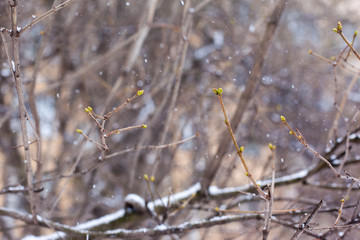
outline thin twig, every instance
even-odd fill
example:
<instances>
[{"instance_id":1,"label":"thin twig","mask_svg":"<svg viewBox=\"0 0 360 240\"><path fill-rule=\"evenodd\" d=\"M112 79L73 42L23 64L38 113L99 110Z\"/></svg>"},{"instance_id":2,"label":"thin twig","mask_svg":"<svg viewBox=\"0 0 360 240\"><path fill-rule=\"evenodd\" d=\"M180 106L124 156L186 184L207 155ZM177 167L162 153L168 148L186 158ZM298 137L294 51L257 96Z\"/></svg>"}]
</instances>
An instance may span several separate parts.
<instances>
[{"instance_id":1,"label":"thin twig","mask_svg":"<svg viewBox=\"0 0 360 240\"><path fill-rule=\"evenodd\" d=\"M112 116L112 115L116 113L122 109L136 99L137 97L142 95L143 91L144 90L141 90L136 93L138 94L136 94L130 98L127 99L126 102L116 108L103 116L104 121L105 120Z\"/></svg>"},{"instance_id":2,"label":"thin twig","mask_svg":"<svg viewBox=\"0 0 360 240\"><path fill-rule=\"evenodd\" d=\"M316 151L311 147L310 146L305 139L298 129L297 129L294 131L289 125L286 120L284 116L281 116L281 120L287 127L290 131L290 134L295 136L300 143L307 149L312 152L314 156L318 158L327 164L337 178L341 178L341 176L331 164L331 163Z\"/></svg>"},{"instance_id":3,"label":"thin twig","mask_svg":"<svg viewBox=\"0 0 360 240\"><path fill-rule=\"evenodd\" d=\"M12 44L12 49L13 59L9 63L12 68L12 75L14 80L18 98L19 104L20 120L22 135L23 144L25 153L25 164L27 180L28 188L33 190L33 172L31 162L32 160L30 152L26 119L27 115L25 104L23 89L23 85L21 77L20 57L19 40L19 34L17 24L17 16L18 12L17 7L18 3L17 0L9 0L10 10L11 8L11 14L12 30L11 34ZM33 191L29 191L30 201L30 207L32 215L34 216L33 221L36 221L36 212L35 197Z\"/></svg>"},{"instance_id":4,"label":"thin twig","mask_svg":"<svg viewBox=\"0 0 360 240\"><path fill-rule=\"evenodd\" d=\"M269 147L271 151L272 169L272 173L271 184L269 191L267 195L266 202L266 206L264 226L263 233L263 240L266 240L268 236L270 231L271 221L273 209L274 188L275 186L275 152L276 146L270 143L269 146Z\"/></svg>"},{"instance_id":5,"label":"thin twig","mask_svg":"<svg viewBox=\"0 0 360 240\"><path fill-rule=\"evenodd\" d=\"M40 16L36 18L30 23L21 29L19 33L21 34L35 25L49 16L50 16L56 12L70 4L70 3L75 0L68 0L62 3L57 6L53 7L49 10Z\"/></svg>"},{"instance_id":6,"label":"thin twig","mask_svg":"<svg viewBox=\"0 0 360 240\"><path fill-rule=\"evenodd\" d=\"M177 51L178 55L175 60L171 77L171 81L173 85L170 96L170 101L167 109L175 109L176 104L178 97L180 93L180 89L182 80L182 76L186 58L188 51L187 51L189 44L188 40L191 34L192 25L193 21L193 16L187 13L187 9L188 11L190 5L190 1L186 0L181 21L181 34L179 42L178 40ZM169 130L174 117L175 111L172 110L168 112L164 121L164 127L161 134L160 139L160 144L165 144L167 140ZM162 151L161 148L155 152L155 162L152 169L152 175L155 175L160 164ZM135 178L133 176L135 172L133 170L132 174L131 179Z\"/></svg>"},{"instance_id":7,"label":"thin twig","mask_svg":"<svg viewBox=\"0 0 360 240\"><path fill-rule=\"evenodd\" d=\"M225 119L225 123L231 136L233 142L236 149L238 155L246 172L245 173L245 174L250 180L260 195L266 200L267 196L261 189L259 185L258 185L250 172L250 171L243 155L244 147L239 147L239 146L234 135L230 122L228 119L224 104L223 102L222 95L223 90L221 88L217 89L214 88L213 90L216 95L218 96Z\"/></svg>"},{"instance_id":8,"label":"thin twig","mask_svg":"<svg viewBox=\"0 0 360 240\"><path fill-rule=\"evenodd\" d=\"M337 64L335 63L331 60L319 54L314 52L311 50L309 50L309 54L314 56L321 60L326 62L332 65L333 65Z\"/></svg>"},{"instance_id":9,"label":"thin twig","mask_svg":"<svg viewBox=\"0 0 360 240\"><path fill-rule=\"evenodd\" d=\"M116 133L117 134L119 134L121 132L127 131L139 128L146 128L147 126L143 124L140 125L127 127L118 129L116 129L106 134L108 136L110 136Z\"/></svg>"},{"instance_id":10,"label":"thin twig","mask_svg":"<svg viewBox=\"0 0 360 240\"><path fill-rule=\"evenodd\" d=\"M340 21L339 23L338 21L337 28L332 29L339 34L345 42L350 48L357 58L360 60L360 56L358 52L354 49L353 45L349 42L343 33L342 29L342 25Z\"/></svg>"},{"instance_id":11,"label":"thin twig","mask_svg":"<svg viewBox=\"0 0 360 240\"><path fill-rule=\"evenodd\" d=\"M130 152L140 149L151 149L166 148L184 143L193 139L199 135L193 135L191 137L171 143L163 145L157 145L139 146L131 148L111 154L105 156L100 159L98 158L96 163L88 168L77 173L73 173L64 175L65 174L62 175L50 178L44 179L40 181L35 182L36 184L43 183L55 180L56 179L66 178L79 177L84 175L92 171L98 167L101 164L105 162L105 160L109 159L113 157L117 156ZM96 159L93 160L96 161Z\"/></svg>"},{"instance_id":12,"label":"thin twig","mask_svg":"<svg viewBox=\"0 0 360 240\"><path fill-rule=\"evenodd\" d=\"M310 215L303 223L299 224L298 230L295 233L291 238L290 240L294 240L298 238L304 231L308 226L311 221L316 214L317 214L321 207L323 202L323 200L320 200L320 201L316 206Z\"/></svg>"},{"instance_id":13,"label":"thin twig","mask_svg":"<svg viewBox=\"0 0 360 240\"><path fill-rule=\"evenodd\" d=\"M341 199L341 204L339 210L338 215L334 224L335 225L337 225L342 213L343 208L345 203L345 199L346 201L349 197L350 192L353 187L354 183L355 182L352 182L349 187L344 197L344 198Z\"/></svg>"}]
</instances>

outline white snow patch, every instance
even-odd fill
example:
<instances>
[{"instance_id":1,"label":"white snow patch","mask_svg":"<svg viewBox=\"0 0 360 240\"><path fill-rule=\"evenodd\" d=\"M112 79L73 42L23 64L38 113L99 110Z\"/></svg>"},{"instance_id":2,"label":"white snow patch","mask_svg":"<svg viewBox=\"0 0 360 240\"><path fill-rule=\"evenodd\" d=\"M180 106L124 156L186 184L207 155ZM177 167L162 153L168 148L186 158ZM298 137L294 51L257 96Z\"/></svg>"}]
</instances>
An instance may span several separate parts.
<instances>
[{"instance_id":1,"label":"white snow patch","mask_svg":"<svg viewBox=\"0 0 360 240\"><path fill-rule=\"evenodd\" d=\"M128 194L125 198L125 200L124 198L125 203L129 203L134 204L137 206L143 207L141 208L144 209L145 207L145 200L143 198L136 194Z\"/></svg>"},{"instance_id":2,"label":"white snow patch","mask_svg":"<svg viewBox=\"0 0 360 240\"><path fill-rule=\"evenodd\" d=\"M15 62L13 60L11 61L13 73L14 72L16 71L15 65Z\"/></svg>"},{"instance_id":3,"label":"white snow patch","mask_svg":"<svg viewBox=\"0 0 360 240\"><path fill-rule=\"evenodd\" d=\"M163 224L159 224L161 225L157 225L154 229L155 230L161 231L165 231L167 228L167 226Z\"/></svg>"}]
</instances>

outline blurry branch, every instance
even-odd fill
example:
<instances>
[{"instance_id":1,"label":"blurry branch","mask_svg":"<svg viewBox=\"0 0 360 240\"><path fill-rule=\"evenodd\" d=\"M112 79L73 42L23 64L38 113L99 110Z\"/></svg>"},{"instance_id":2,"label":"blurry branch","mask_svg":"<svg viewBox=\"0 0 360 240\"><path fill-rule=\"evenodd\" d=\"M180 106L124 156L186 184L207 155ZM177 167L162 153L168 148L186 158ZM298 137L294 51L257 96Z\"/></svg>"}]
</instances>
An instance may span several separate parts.
<instances>
[{"instance_id":1,"label":"blurry branch","mask_svg":"<svg viewBox=\"0 0 360 240\"><path fill-rule=\"evenodd\" d=\"M281 225L291 229L298 230L298 227L294 226L292 222L281 220L278 218L273 218L273 222L274 222ZM326 238L323 238L321 234L317 234L313 233L306 229L302 232L305 234L314 237L315 239L322 240L326 240Z\"/></svg>"},{"instance_id":2,"label":"blurry branch","mask_svg":"<svg viewBox=\"0 0 360 240\"><path fill-rule=\"evenodd\" d=\"M271 40L274 35L280 19L286 4L286 0L279 0L270 15L267 19L267 25L263 36L259 44L259 47L256 53L254 61L254 65L252 69L248 81L247 79L246 87L239 100L236 107L235 113L231 120L234 130L232 131L236 132L239 125L241 121L249 103L253 97L254 94L261 78L261 74L265 59L266 54L271 43ZM216 174L221 165L221 162L229 147L231 139L225 134L221 134L222 138L221 138L219 146L216 153L211 161L207 165L204 174L202 182L202 187L204 192L206 193L207 189L210 185Z\"/></svg>"},{"instance_id":3,"label":"blurry branch","mask_svg":"<svg viewBox=\"0 0 360 240\"><path fill-rule=\"evenodd\" d=\"M296 232L291 238L291 240L293 240L298 239L298 238L304 231L308 226L311 221L314 217L319 211L323 203L323 200L320 200L320 201L311 213L310 215L303 223L299 224L298 230Z\"/></svg>"},{"instance_id":4,"label":"blurry branch","mask_svg":"<svg viewBox=\"0 0 360 240\"><path fill-rule=\"evenodd\" d=\"M350 196L349 195L354 185L354 182L352 182L348 188L347 193L346 191L345 197L341 199L341 203L338 213L338 215L335 221L334 225L337 225L339 220L340 220L340 219L342 212L345 202L346 199L347 201Z\"/></svg>"},{"instance_id":5,"label":"blurry branch","mask_svg":"<svg viewBox=\"0 0 360 240\"><path fill-rule=\"evenodd\" d=\"M351 44L350 44L342 33L342 26L339 21L338 27L333 29L333 30L341 35L346 41L349 45L341 51L340 55L336 58L332 57L329 59L320 55L316 53L309 49L309 54L314 56L332 65L334 74L335 86L335 93L334 100L335 98L334 104L338 111L337 111L335 116L331 127L329 131L328 138L327 140L329 141L332 139L333 135L337 130L340 116L344 109L347 102L348 96L358 79L360 71L360 69L348 62L349 57L351 52L356 49L351 48L353 45L358 34L358 31L355 31ZM339 65L345 67L350 66L351 70L355 73L353 78L351 82L347 88L344 95L343 94L339 107L337 103L338 90L336 72L336 70ZM350 47L348 52L344 58L345 51ZM340 166L339 171L343 168Z\"/></svg>"},{"instance_id":6,"label":"blurry branch","mask_svg":"<svg viewBox=\"0 0 360 240\"><path fill-rule=\"evenodd\" d=\"M322 170L326 165L322 162L315 163L299 171L275 178L274 182L274 186L287 185L303 181ZM253 183L244 186L233 188L225 188L221 189L215 186L211 186L209 189L209 197L217 199L219 198L224 199L236 196L246 191L251 191L255 190ZM194 139L198 135L194 135L188 138L164 145L158 145L138 146L110 154L105 156L104 159L109 159L113 157L137 150L163 148L174 146ZM339 166L341 162L340 158L343 153L341 153L337 156L333 154L345 141L344 138L338 138L335 144L325 150L324 157L331 157L332 164L335 166ZM42 180L35 183L37 184L51 181L55 179L62 178L78 177L90 172L105 161L101 160L93 166L78 173L63 175ZM262 187L270 185L272 183L272 179L258 180L256 184ZM360 142L360 135L356 135L352 134L349 138L351 142ZM359 157L357 156L353 159L348 159L346 164L356 164L360 162ZM324 187L337 189L344 188L343 184L334 186L330 185ZM12 188L10 186L1 191L8 193L14 193L7 188ZM304 183L308 184L306 180Z\"/></svg>"},{"instance_id":7,"label":"blurry branch","mask_svg":"<svg viewBox=\"0 0 360 240\"><path fill-rule=\"evenodd\" d=\"M119 211L78 225L76 227L72 227L57 223L37 217L38 225L46 227L50 226L55 230L83 235L87 234L97 236L108 236L112 233L119 237L131 237L148 235L152 236L173 233L177 233L178 228L180 232L180 226L186 226L181 228L182 232L197 228L208 227L229 222L250 219L257 219L262 216L265 212L254 212L249 215L227 216L215 217L205 220L191 222L172 227L164 226L147 229L126 230L122 229L111 230L102 232L98 231L88 231L83 229L95 228L98 229L113 223L119 222L122 219L130 219L128 214L132 214L121 208ZM159 212L164 206L164 202L168 202L166 208L178 208L179 204L187 204L191 201L198 201L201 197L201 187L200 182L181 192L159 199L147 203L149 209L153 212L157 208ZM254 189L252 183L241 187L228 188L220 189L215 186L209 187L209 197L212 199L224 199L236 196L245 191L250 191ZM306 174L310 173L311 167L289 175L272 179L256 182L261 186L266 186L272 182L276 183L273 185L289 184L300 181L306 178ZM0 215L7 216L23 221L30 224L34 224L29 220L33 216L4 208L0 208ZM279 215L298 213L296 214L306 213L307 211L292 210L282 211L274 211L272 215ZM40 239L55 239L67 236L63 233L56 233L45 238L43 237ZM324 212L332 211L339 211L335 208L333 209L325 209ZM273 221L278 222L274 217ZM356 205L348 207L353 208ZM306 222L309 223L310 219ZM37 239L35 237L31 239Z\"/></svg>"},{"instance_id":8,"label":"blurry branch","mask_svg":"<svg viewBox=\"0 0 360 240\"><path fill-rule=\"evenodd\" d=\"M164 125L160 139L160 144L165 144L174 115L174 111L178 97L180 92L180 88L182 80L182 76L185 63L186 56L189 43L188 39L189 39L191 33L193 20L193 16L187 12L190 7L191 0L186 0L183 12L181 24L181 33L180 38L176 47L177 52L177 56L173 65L171 76L169 79L172 85L170 101L168 107L169 110L164 121ZM162 149L157 149L155 155L155 162L152 169L152 175L155 175L158 167L161 162ZM133 169L133 173L130 179L134 179L135 169Z\"/></svg>"},{"instance_id":9,"label":"blurry branch","mask_svg":"<svg viewBox=\"0 0 360 240\"><path fill-rule=\"evenodd\" d=\"M347 187L343 185L345 184L336 184L332 182L328 182L324 183L312 181L304 180L302 183L302 184L307 185L320 189L322 188L323 189L338 191L339 190L344 190L345 187ZM356 188L352 190L360 190L359 188Z\"/></svg>"},{"instance_id":10,"label":"blurry branch","mask_svg":"<svg viewBox=\"0 0 360 240\"><path fill-rule=\"evenodd\" d=\"M323 61L324 61L332 65L336 65L337 64L332 61L332 60L325 57L319 54L314 52L311 50L308 51L309 55L312 55Z\"/></svg>"},{"instance_id":11,"label":"blurry branch","mask_svg":"<svg viewBox=\"0 0 360 240\"><path fill-rule=\"evenodd\" d=\"M100 142L95 141L91 139L86 135L85 135L81 129L76 129L77 132L83 136L87 140L95 144L100 149L101 155L99 158L100 162L104 158L105 152L109 150L106 141L107 136L105 128L105 124L107 119L114 114L119 111L124 107L134 100L139 96L143 95L144 90L139 90L134 96L126 100L126 102L103 116L95 114L90 106L84 109L88 114L96 123L99 129L100 135ZM64 192L69 180L67 179L64 183L62 187L58 196L54 202L51 208L50 213L54 210L60 200L61 196ZM69 172L70 175L74 174L76 168L81 160L84 149L80 149L80 152L77 157ZM142 125L143 128L146 128L146 125ZM97 120L100 119L101 123ZM59 178L54 178L57 179Z\"/></svg>"},{"instance_id":12,"label":"blurry branch","mask_svg":"<svg viewBox=\"0 0 360 240\"><path fill-rule=\"evenodd\" d=\"M120 151L107 155L106 155L102 158L92 159L97 162L88 168L81 171L77 173L65 174L54 177L48 178L38 181L35 182L36 184L43 183L55 180L56 179L67 178L80 177L94 170L100 165L104 163L107 160L116 156L117 156L137 150L146 150L163 148L167 148L169 147L178 145L189 141L198 136L196 135L191 136L191 137L181 140L163 145L153 145L141 146L137 146ZM14 188L11 186L8 187L0 191L0 195L2 192L7 193L17 193L14 191L7 190L8 188L10 189ZM28 190L24 188L24 191L28 191Z\"/></svg>"},{"instance_id":13,"label":"blurry branch","mask_svg":"<svg viewBox=\"0 0 360 240\"><path fill-rule=\"evenodd\" d=\"M351 218L351 222L355 222L356 219L358 219L358 217L360 206L360 193L357 199L356 206L353 211L352 217ZM358 188L360 185L358 184L357 184Z\"/></svg>"},{"instance_id":14,"label":"blurry branch","mask_svg":"<svg viewBox=\"0 0 360 240\"><path fill-rule=\"evenodd\" d=\"M125 72L129 72L132 68L139 54L145 40L148 35L150 29L150 25L153 21L154 16L157 2L157 0L148 0L147 3L145 10L146 15L145 13L143 16L142 23L138 31L138 35L136 40L132 46L130 50L130 54L129 54L125 64Z\"/></svg>"},{"instance_id":15,"label":"blurry branch","mask_svg":"<svg viewBox=\"0 0 360 240\"><path fill-rule=\"evenodd\" d=\"M36 102L35 89L37 82L37 77L39 72L41 68L41 64L43 56L43 54L48 43L49 35L45 33L41 39L41 43L37 51L34 66L34 68L30 83L28 86L28 97L29 107L33 117L35 123L34 130L36 136L37 148L37 154L36 158L37 162L37 167L35 171L35 179L36 181L41 179L42 175L43 162L42 157L42 142L40 126L40 119L38 109ZM52 19L46 22L46 33L53 25L55 19ZM52 5L54 7L61 1L59 0L55 0Z\"/></svg>"},{"instance_id":16,"label":"blurry branch","mask_svg":"<svg viewBox=\"0 0 360 240\"><path fill-rule=\"evenodd\" d=\"M145 150L154 149L168 148L169 147L184 143L193 139L199 135L196 135L198 134L194 135L185 139L181 140L171 143L160 145L154 145L142 146L138 146L121 151L110 154L105 156L105 159L108 159L122 154L136 150L145 149Z\"/></svg>"},{"instance_id":17,"label":"blurry branch","mask_svg":"<svg viewBox=\"0 0 360 240\"><path fill-rule=\"evenodd\" d=\"M190 8L189 11L191 13L195 13L199 11L205 6L213 0L204 0L202 1L197 5L193 8Z\"/></svg>"},{"instance_id":18,"label":"blurry branch","mask_svg":"<svg viewBox=\"0 0 360 240\"><path fill-rule=\"evenodd\" d=\"M281 120L286 126L290 131L289 133L295 137L302 145L314 154L314 156L318 158L328 165L329 167L337 178L340 178L340 175L327 159L326 159L312 148L307 142L303 136L297 128L295 131L289 126L284 116L281 116Z\"/></svg>"},{"instance_id":19,"label":"blurry branch","mask_svg":"<svg viewBox=\"0 0 360 240\"><path fill-rule=\"evenodd\" d=\"M352 118L352 119L349 124L344 117L344 121L346 126L347 133L346 138L345 150L345 154L340 165L338 169L338 172L340 172L342 171L345 164L348 158L350 150L350 132L351 123L352 123L356 122L356 118L359 113L359 109L357 109L357 110Z\"/></svg>"},{"instance_id":20,"label":"blurry branch","mask_svg":"<svg viewBox=\"0 0 360 240\"><path fill-rule=\"evenodd\" d=\"M264 221L263 236L263 240L266 240L270 231L272 214L273 214L273 201L274 197L275 181L275 152L276 146L270 143L269 146L270 149L272 154L271 153L272 167L272 175L270 188L268 192L265 204L266 204Z\"/></svg>"},{"instance_id":21,"label":"blurry branch","mask_svg":"<svg viewBox=\"0 0 360 240\"><path fill-rule=\"evenodd\" d=\"M1 190L0 189L0 194L6 194L10 193L14 194L19 193L27 193L29 191L40 192L45 188L33 189L34 190L25 187L21 185L16 185L18 186L9 186Z\"/></svg>"},{"instance_id":22,"label":"blurry branch","mask_svg":"<svg viewBox=\"0 0 360 240\"><path fill-rule=\"evenodd\" d=\"M263 217L264 212L252 211L237 211L242 215L231 215L217 216L205 219L198 220L190 222L185 222L176 226L170 226L163 224L157 226L153 228L141 228L130 230L128 229L118 228L111 230L102 230L104 226L108 226L113 223L117 222L121 219L128 219L133 215L144 216L145 212L133 212L134 206L130 206L127 210L121 209L111 214L106 215L102 217L79 224L74 227L66 225L37 216L37 221L36 225L54 229L62 232L56 232L50 235L38 237L33 236L26 238L34 240L39 239L49 239L53 240L66 237L69 234L96 236L121 237L124 238L136 238L147 236L157 236L169 234L183 233L193 229L204 228L232 222L237 222L252 219L258 219ZM184 194L188 196L191 192L190 198L200 190L200 184L197 184L184 192L160 199L147 203L149 210L152 211L158 206L162 206L164 201L170 199L170 206L174 207L180 202L187 204ZM299 234L303 232L317 212L333 212L338 210L336 208L319 211L322 201L311 211L307 210L300 210L292 209L288 210L274 211L274 216L280 216L287 215L312 213L297 229ZM31 215L17 211L4 208L0 208L0 216L8 216L12 218L17 219L29 224L33 224ZM140 205L136 207L144 208L145 202L141 197L132 195L132 199L131 204ZM280 222L274 217L273 222ZM292 228L296 229L294 226L289 224Z\"/></svg>"},{"instance_id":23,"label":"blurry branch","mask_svg":"<svg viewBox=\"0 0 360 240\"><path fill-rule=\"evenodd\" d=\"M86 74L90 71L95 71L99 69L108 63L119 55L119 51L136 39L139 33L135 33L129 37L125 40L119 40L118 43L113 46L109 51L104 54L97 57L91 60L90 63L83 66L76 70L76 71L69 74L65 76L65 78L58 82L52 83L54 84L49 84L47 88L44 90L39 92L39 93L44 92L46 92L58 87L64 84L66 84L85 74Z\"/></svg>"},{"instance_id":24,"label":"blurry branch","mask_svg":"<svg viewBox=\"0 0 360 240\"><path fill-rule=\"evenodd\" d=\"M86 236L86 235L94 237L97 236L108 237L115 238L113 237L130 238L137 238L147 236L159 236L163 235L183 233L193 229L205 228L217 225L259 218L259 214L248 214L244 215L239 215L217 216L207 219L198 220L198 221L185 222L176 226L159 225L153 228L140 228L132 230L124 229L123 228L104 231L97 231L85 230L95 226L97 224L109 222L109 217L105 217L82 224L80 224L74 227L59 223L37 216L37 225L45 227L50 227L58 231L63 231L61 232L57 232L51 235L38 237L33 236L26 238L34 240L39 239L45 240L50 239L54 240L65 237L69 234L81 235ZM31 215L3 208L0 208L0 215L6 216L26 222L24 223L33 224L30 220L32 217ZM122 211L117 213L117 215L126 214Z\"/></svg>"},{"instance_id":25,"label":"blurry branch","mask_svg":"<svg viewBox=\"0 0 360 240\"><path fill-rule=\"evenodd\" d=\"M20 119L22 138L25 155L24 161L26 174L27 178L27 184L29 189L33 189L33 172L31 162L32 160L30 152L26 119L28 117L24 99L23 86L21 75L20 57L19 40L20 35L18 30L17 21L17 17L18 11L17 7L18 3L17 0L9 0L9 2L11 13L11 17L12 29L10 35L12 42L12 58L7 49L6 52L9 63L14 81L18 98ZM36 212L35 197L33 191L29 191L30 201L30 207L32 215L35 216ZM2 32L1 34L5 49L9 48L8 47ZM35 217L33 220L36 221Z\"/></svg>"},{"instance_id":26,"label":"blurry branch","mask_svg":"<svg viewBox=\"0 0 360 240\"><path fill-rule=\"evenodd\" d=\"M70 4L70 3L74 1L75 0L68 0L58 5L51 8L51 9L40 16L36 18L30 23L24 27L19 31L19 34L21 34L35 25L49 16L50 16L58 11L63 8Z\"/></svg>"},{"instance_id":27,"label":"blurry branch","mask_svg":"<svg viewBox=\"0 0 360 240\"><path fill-rule=\"evenodd\" d=\"M307 229L310 231L318 231L331 230L329 231L338 230L355 229L360 229L360 222L356 222L354 223L343 225L337 225L329 227L313 227Z\"/></svg>"},{"instance_id":28,"label":"blurry branch","mask_svg":"<svg viewBox=\"0 0 360 240\"><path fill-rule=\"evenodd\" d=\"M154 20L155 12L158 0L150 0L146 2L141 15L142 17L140 20L139 28L136 33L133 42L127 55L123 72L121 74L113 85L113 87L105 101L105 106L109 105L112 100L116 95L123 81L126 76L132 69L134 65L136 60L139 56L141 50L150 30L150 27ZM130 167L130 181L128 185L131 189L133 182L134 174L134 167L137 163L137 158L134 158L133 164Z\"/></svg>"},{"instance_id":29,"label":"blurry branch","mask_svg":"<svg viewBox=\"0 0 360 240\"><path fill-rule=\"evenodd\" d=\"M126 61L124 65L124 69L114 84L104 103L104 108L107 107L117 94L125 76L131 71L136 60L140 53L140 51L148 34L150 29L150 25L152 22L154 17L157 1L158 0L148 0L144 9L144 13L142 14L141 25L137 32L133 36L133 42L127 55ZM114 52L114 49L112 49L108 52ZM109 61L109 59L105 59L103 60ZM113 56L117 56L117 54Z\"/></svg>"}]
</instances>

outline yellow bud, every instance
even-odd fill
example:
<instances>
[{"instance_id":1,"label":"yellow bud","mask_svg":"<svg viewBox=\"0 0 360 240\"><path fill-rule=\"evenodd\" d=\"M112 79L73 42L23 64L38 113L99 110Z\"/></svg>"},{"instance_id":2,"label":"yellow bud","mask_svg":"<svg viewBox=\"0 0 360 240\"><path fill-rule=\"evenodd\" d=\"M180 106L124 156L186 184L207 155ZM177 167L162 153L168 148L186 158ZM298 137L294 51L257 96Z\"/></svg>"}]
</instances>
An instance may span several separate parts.
<instances>
[{"instance_id":1,"label":"yellow bud","mask_svg":"<svg viewBox=\"0 0 360 240\"><path fill-rule=\"evenodd\" d=\"M276 146L270 143L269 142L269 147L271 151L275 150Z\"/></svg>"},{"instance_id":2,"label":"yellow bud","mask_svg":"<svg viewBox=\"0 0 360 240\"><path fill-rule=\"evenodd\" d=\"M307 52L311 55L312 54L312 50L310 50Z\"/></svg>"},{"instance_id":3,"label":"yellow bud","mask_svg":"<svg viewBox=\"0 0 360 240\"><path fill-rule=\"evenodd\" d=\"M221 88L218 89L218 94L221 95L223 91L223 89Z\"/></svg>"},{"instance_id":4,"label":"yellow bud","mask_svg":"<svg viewBox=\"0 0 360 240\"><path fill-rule=\"evenodd\" d=\"M280 117L282 122L286 122L286 120L284 116L282 116Z\"/></svg>"},{"instance_id":5,"label":"yellow bud","mask_svg":"<svg viewBox=\"0 0 360 240\"><path fill-rule=\"evenodd\" d=\"M219 207L215 207L215 211L219 211L220 210Z\"/></svg>"},{"instance_id":6,"label":"yellow bud","mask_svg":"<svg viewBox=\"0 0 360 240\"><path fill-rule=\"evenodd\" d=\"M138 91L137 92L138 97L139 96L143 95L144 91L145 90L140 90Z\"/></svg>"},{"instance_id":7,"label":"yellow bud","mask_svg":"<svg viewBox=\"0 0 360 240\"><path fill-rule=\"evenodd\" d=\"M245 172L245 175L248 176L248 172Z\"/></svg>"},{"instance_id":8,"label":"yellow bud","mask_svg":"<svg viewBox=\"0 0 360 240\"><path fill-rule=\"evenodd\" d=\"M213 87L213 91L217 96L218 94L218 89L214 88Z\"/></svg>"},{"instance_id":9,"label":"yellow bud","mask_svg":"<svg viewBox=\"0 0 360 240\"><path fill-rule=\"evenodd\" d=\"M150 179L152 183L153 182L155 181L155 177L153 176L152 175Z\"/></svg>"},{"instance_id":10,"label":"yellow bud","mask_svg":"<svg viewBox=\"0 0 360 240\"><path fill-rule=\"evenodd\" d=\"M147 181L149 181L149 178L147 174L144 174L144 179Z\"/></svg>"},{"instance_id":11,"label":"yellow bud","mask_svg":"<svg viewBox=\"0 0 360 240\"><path fill-rule=\"evenodd\" d=\"M338 32L337 28L333 28L332 30L337 33L338 33Z\"/></svg>"},{"instance_id":12,"label":"yellow bud","mask_svg":"<svg viewBox=\"0 0 360 240\"><path fill-rule=\"evenodd\" d=\"M147 128L147 125L143 124L142 125L141 127L143 128Z\"/></svg>"},{"instance_id":13,"label":"yellow bud","mask_svg":"<svg viewBox=\"0 0 360 240\"><path fill-rule=\"evenodd\" d=\"M341 198L341 202L344 202L346 200L342 199Z\"/></svg>"},{"instance_id":14,"label":"yellow bud","mask_svg":"<svg viewBox=\"0 0 360 240\"><path fill-rule=\"evenodd\" d=\"M240 152L243 152L244 150L244 146L241 146L240 148Z\"/></svg>"},{"instance_id":15,"label":"yellow bud","mask_svg":"<svg viewBox=\"0 0 360 240\"><path fill-rule=\"evenodd\" d=\"M358 35L358 31L357 29L354 33L354 37L356 37Z\"/></svg>"},{"instance_id":16,"label":"yellow bud","mask_svg":"<svg viewBox=\"0 0 360 240\"><path fill-rule=\"evenodd\" d=\"M291 131L288 132L290 133L288 134L293 135L293 132Z\"/></svg>"},{"instance_id":17,"label":"yellow bud","mask_svg":"<svg viewBox=\"0 0 360 240\"><path fill-rule=\"evenodd\" d=\"M88 113L93 111L92 107L88 106L89 107L85 108L85 111Z\"/></svg>"},{"instance_id":18,"label":"yellow bud","mask_svg":"<svg viewBox=\"0 0 360 240\"><path fill-rule=\"evenodd\" d=\"M342 25L340 21L337 23L337 30L342 30Z\"/></svg>"},{"instance_id":19,"label":"yellow bud","mask_svg":"<svg viewBox=\"0 0 360 240\"><path fill-rule=\"evenodd\" d=\"M77 132L81 134L82 132L82 130L78 129L76 129Z\"/></svg>"}]
</instances>

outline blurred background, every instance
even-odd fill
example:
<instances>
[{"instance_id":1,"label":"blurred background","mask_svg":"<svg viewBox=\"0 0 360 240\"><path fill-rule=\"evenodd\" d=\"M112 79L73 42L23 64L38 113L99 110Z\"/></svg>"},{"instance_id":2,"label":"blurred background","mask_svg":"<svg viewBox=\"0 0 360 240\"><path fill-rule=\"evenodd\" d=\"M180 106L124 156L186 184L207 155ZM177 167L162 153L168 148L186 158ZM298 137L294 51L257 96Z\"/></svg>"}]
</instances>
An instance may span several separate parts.
<instances>
[{"instance_id":1,"label":"blurred background","mask_svg":"<svg viewBox=\"0 0 360 240\"><path fill-rule=\"evenodd\" d=\"M41 135L41 147L35 143L31 144L33 167L37 170L37 160L41 158L42 166L36 180L52 179L38 185L45 189L38 194L37 211L42 216L71 226L124 208L124 199L127 194L135 193L151 201L143 175L155 176L155 187L161 196L179 192L202 180L206 168L214 159L223 134L228 134L220 104L212 88L224 88L223 98L230 120L233 115L253 68L255 55L267 25L267 21L277 1L271 0L216 1L202 0L150 1L130 0L78 1L72 3L23 33L20 38L21 65L26 104L30 117L29 140ZM239 144L245 147L244 154L255 179L268 179L271 175L269 143L276 144L276 175L280 176L299 171L319 160L308 153L281 122L280 116L284 115L291 126L299 129L310 145L322 153L340 137L344 137L359 127L357 111L359 107L360 96L358 78L360 61L351 54L344 60L348 53L345 42L332 30L341 20L344 34L350 41L358 28L360 3L356 0L340 1L331 0L303 1L289 0L266 54L260 78L235 134ZM22 143L16 91L2 41L1 45L0 104L0 140L1 188L19 184L26 185L23 150ZM289 202L278 202L275 209L302 208L301 204L296 205L293 200L303 198L318 202L321 198L330 206L338 207L347 188L325 189L312 185L297 184L275 188L275 197L290 198ZM260 239L263 220L253 220L245 222L228 224L178 235L173 239L243 239L249 232L254 236L249 239ZM99 141L99 132L95 122L83 110L90 105L96 114L104 114L123 103L141 89L145 92L106 122L106 131L142 124L149 126L115 134L106 139L110 151L103 153L75 130L80 129L92 139ZM249 183L234 147L230 145L215 178L211 184L220 187L242 186ZM43 228L31 227L9 218L1 218L2 239L14 239L30 234L42 235L53 231ZM19 1L19 26L24 26L61 1ZM26 194L1 194L0 198L1 206L29 212L28 198ZM170 220L168 224L177 224L186 220L200 219L214 213L204 210L188 210ZM10 11L7 1L0 1L0 27L11 28ZM270 239L288 239L295 230L274 224ZM327 184L331 181L337 183L330 170L325 169L313 178L313 182ZM191 137L197 133L197 137L182 144L160 149L140 148L167 144ZM262 210L261 200L250 203L243 203L235 208L243 210ZM157 226L155 222L150 219L141 223L124 225L129 228ZM337 212L322 216L324 225L331 225L337 217ZM96 168L72 178L60 177L87 170L97 163ZM344 167L357 178L358 164ZM353 142L348 158L356 159L357 147ZM218 200L205 206L210 209L227 201ZM356 202L356 190L348 202ZM353 239L351 232L342 239ZM318 58L315 54L323 55L328 61ZM104 160L104 156L119 153ZM353 45L358 48L358 38ZM303 239L312 239L304 234ZM8 37L8 48L12 40Z\"/></svg>"}]
</instances>

